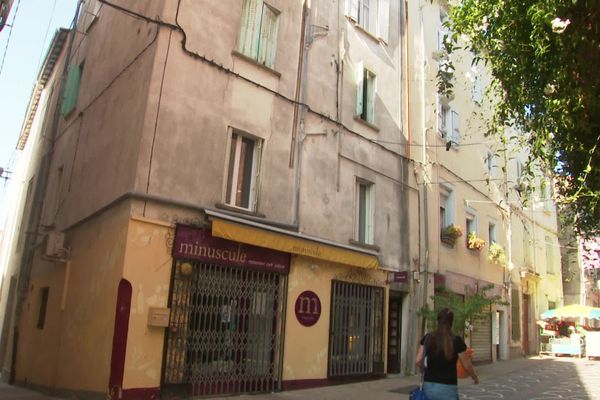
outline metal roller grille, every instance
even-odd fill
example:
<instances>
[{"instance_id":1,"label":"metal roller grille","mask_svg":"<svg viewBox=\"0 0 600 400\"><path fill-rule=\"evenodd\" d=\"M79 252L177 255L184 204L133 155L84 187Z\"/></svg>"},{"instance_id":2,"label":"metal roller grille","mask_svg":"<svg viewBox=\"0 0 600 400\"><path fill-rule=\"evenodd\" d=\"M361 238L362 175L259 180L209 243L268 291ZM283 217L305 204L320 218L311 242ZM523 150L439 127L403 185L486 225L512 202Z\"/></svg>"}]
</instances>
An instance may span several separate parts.
<instances>
[{"instance_id":1,"label":"metal roller grille","mask_svg":"<svg viewBox=\"0 0 600 400\"><path fill-rule=\"evenodd\" d=\"M210 264L194 263L192 270L182 273L180 263L176 263L171 300L171 315L166 349L163 381L165 385L184 387L185 392L192 395L210 395L230 393L267 392L280 389L282 340L283 291L286 277L282 275Z\"/></svg>"},{"instance_id":2,"label":"metal roller grille","mask_svg":"<svg viewBox=\"0 0 600 400\"><path fill-rule=\"evenodd\" d=\"M383 288L335 281L332 284L332 306L328 372L330 377L336 377L371 374L382 371L383 365Z\"/></svg>"}]
</instances>

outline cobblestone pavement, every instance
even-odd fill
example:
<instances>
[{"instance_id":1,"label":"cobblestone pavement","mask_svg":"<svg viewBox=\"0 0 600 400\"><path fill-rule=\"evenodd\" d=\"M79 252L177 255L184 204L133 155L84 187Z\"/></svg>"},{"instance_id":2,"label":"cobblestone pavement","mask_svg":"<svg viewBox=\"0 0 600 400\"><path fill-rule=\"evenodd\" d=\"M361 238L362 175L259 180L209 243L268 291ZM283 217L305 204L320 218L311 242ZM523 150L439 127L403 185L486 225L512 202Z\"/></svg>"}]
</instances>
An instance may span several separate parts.
<instances>
[{"instance_id":1,"label":"cobblestone pavement","mask_svg":"<svg viewBox=\"0 0 600 400\"><path fill-rule=\"evenodd\" d=\"M550 357L541 360L529 368L517 370L497 377L489 377L477 385L470 385L460 389L460 400L506 399L517 400L547 400L558 399L583 400L600 399L600 360L592 360L563 357L554 358Z\"/></svg>"}]
</instances>

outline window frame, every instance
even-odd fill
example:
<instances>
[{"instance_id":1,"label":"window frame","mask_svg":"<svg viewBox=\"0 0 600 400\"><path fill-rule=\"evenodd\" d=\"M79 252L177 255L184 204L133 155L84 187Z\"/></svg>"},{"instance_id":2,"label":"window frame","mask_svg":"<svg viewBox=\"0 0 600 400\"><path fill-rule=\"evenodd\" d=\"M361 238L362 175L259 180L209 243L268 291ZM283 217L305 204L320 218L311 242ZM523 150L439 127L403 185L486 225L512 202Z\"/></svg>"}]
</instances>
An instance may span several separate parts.
<instances>
[{"instance_id":1,"label":"window frame","mask_svg":"<svg viewBox=\"0 0 600 400\"><path fill-rule=\"evenodd\" d=\"M371 245L374 245L374 219L375 215L374 204L374 187L374 183L357 177L356 179L355 192L355 240L360 243ZM363 206L361 191L363 187L365 188L364 205L364 222L361 217L361 213Z\"/></svg>"},{"instance_id":2,"label":"window frame","mask_svg":"<svg viewBox=\"0 0 600 400\"><path fill-rule=\"evenodd\" d=\"M227 152L224 197L223 195L224 203L228 206L254 212L257 208L260 166L262 151L262 139L254 136L242 131L231 128L228 141ZM240 163L246 160L242 160L242 146L245 140L253 141L252 156L250 171L240 170ZM239 194L240 176L240 172L242 175L242 179L249 176L250 181L248 184L248 203L247 207L238 204L240 195L242 199L246 196L243 191ZM245 186L244 181L241 186Z\"/></svg>"},{"instance_id":3,"label":"window frame","mask_svg":"<svg viewBox=\"0 0 600 400\"><path fill-rule=\"evenodd\" d=\"M242 11L238 36L238 40L236 51L245 56L253 60L257 63L271 69L274 68L278 44L278 35L280 11L263 0L244 0L242 7ZM273 14L272 23L267 27L265 23L265 13ZM269 46L264 46L266 42Z\"/></svg>"},{"instance_id":4,"label":"window frame","mask_svg":"<svg viewBox=\"0 0 600 400\"><path fill-rule=\"evenodd\" d=\"M357 87L356 100L356 117L361 120L369 124L374 125L376 124L376 119L375 102L377 91L377 75L370 69L364 66L362 61L357 64L357 79L356 83Z\"/></svg>"},{"instance_id":5,"label":"window frame","mask_svg":"<svg viewBox=\"0 0 600 400\"><path fill-rule=\"evenodd\" d=\"M455 206L455 195L454 190L450 187L442 184L439 188L440 200L440 235L445 228L455 223L456 219ZM444 210L445 219L442 222L441 213L442 207Z\"/></svg>"},{"instance_id":6,"label":"window frame","mask_svg":"<svg viewBox=\"0 0 600 400\"><path fill-rule=\"evenodd\" d=\"M498 243L497 234L497 224L494 222L489 221L491 222L488 222L488 241L490 246L494 243Z\"/></svg>"}]
</instances>

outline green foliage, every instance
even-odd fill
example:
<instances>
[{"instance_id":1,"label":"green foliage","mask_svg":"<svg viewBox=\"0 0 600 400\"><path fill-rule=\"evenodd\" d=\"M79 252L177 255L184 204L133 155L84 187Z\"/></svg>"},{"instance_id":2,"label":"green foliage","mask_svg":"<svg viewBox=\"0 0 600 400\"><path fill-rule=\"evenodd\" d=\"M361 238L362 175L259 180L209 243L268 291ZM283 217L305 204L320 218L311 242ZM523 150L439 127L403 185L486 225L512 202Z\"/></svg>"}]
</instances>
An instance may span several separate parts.
<instances>
[{"instance_id":1,"label":"green foliage","mask_svg":"<svg viewBox=\"0 0 600 400\"><path fill-rule=\"evenodd\" d=\"M506 257L505 252L503 247L497 243L492 243L489 248L488 255L488 260L493 263L504 265L506 264Z\"/></svg>"},{"instance_id":2,"label":"green foliage","mask_svg":"<svg viewBox=\"0 0 600 400\"><path fill-rule=\"evenodd\" d=\"M461 0L450 6L450 25L453 41L457 44L459 36L464 39L461 44L475 55L475 62L484 62L494 81L488 89L491 98L496 99L495 112L487 130L489 135L504 135L506 126L515 126L525 134L511 138L530 150L531 162L556 173L558 202L575 210L572 223L581 234L596 235L600 229L600 170L597 166L600 154L600 74L597 69L600 64L600 4L598 0ZM449 91L448 80L444 78L442 90Z\"/></svg>"},{"instance_id":3,"label":"green foliage","mask_svg":"<svg viewBox=\"0 0 600 400\"><path fill-rule=\"evenodd\" d=\"M426 318L428 330L434 329L437 319L437 315L440 310L446 307L454 312L454 319L453 330L455 334L462 335L466 328L472 325L475 320L484 317L491 312L489 308L493 304L502 305L509 305L498 295L490 295L488 292L494 288L494 284L489 284L474 291L470 290L470 286L465 286L465 292L467 295L463 297L448 290L444 287L440 287L436 288L436 294L431 297L435 307L432 309L427 305L421 309L421 314Z\"/></svg>"}]
</instances>

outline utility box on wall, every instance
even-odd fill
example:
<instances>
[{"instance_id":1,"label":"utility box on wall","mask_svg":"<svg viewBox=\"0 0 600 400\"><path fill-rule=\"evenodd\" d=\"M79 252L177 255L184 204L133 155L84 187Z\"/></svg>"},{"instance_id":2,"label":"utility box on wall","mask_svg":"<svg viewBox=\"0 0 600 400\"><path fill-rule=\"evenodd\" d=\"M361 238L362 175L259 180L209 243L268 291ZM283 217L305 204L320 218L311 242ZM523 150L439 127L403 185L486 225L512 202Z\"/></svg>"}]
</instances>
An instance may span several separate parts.
<instances>
[{"instance_id":1,"label":"utility box on wall","mask_svg":"<svg viewBox=\"0 0 600 400\"><path fill-rule=\"evenodd\" d=\"M161 307L150 307L148 311L148 326L161 327L169 327L170 310L169 308Z\"/></svg>"}]
</instances>

